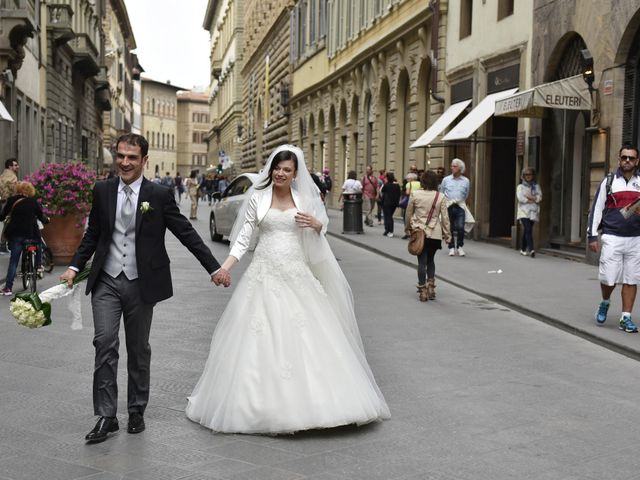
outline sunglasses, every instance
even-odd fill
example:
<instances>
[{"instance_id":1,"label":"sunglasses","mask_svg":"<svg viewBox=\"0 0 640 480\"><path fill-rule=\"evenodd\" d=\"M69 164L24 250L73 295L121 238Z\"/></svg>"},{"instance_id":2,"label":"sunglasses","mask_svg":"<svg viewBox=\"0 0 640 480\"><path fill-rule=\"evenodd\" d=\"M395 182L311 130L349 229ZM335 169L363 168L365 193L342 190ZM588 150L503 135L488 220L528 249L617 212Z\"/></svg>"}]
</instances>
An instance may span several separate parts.
<instances>
[{"instance_id":1,"label":"sunglasses","mask_svg":"<svg viewBox=\"0 0 640 480\"><path fill-rule=\"evenodd\" d=\"M622 155L620 157L621 160L626 161L634 161L639 157L634 156Z\"/></svg>"}]
</instances>

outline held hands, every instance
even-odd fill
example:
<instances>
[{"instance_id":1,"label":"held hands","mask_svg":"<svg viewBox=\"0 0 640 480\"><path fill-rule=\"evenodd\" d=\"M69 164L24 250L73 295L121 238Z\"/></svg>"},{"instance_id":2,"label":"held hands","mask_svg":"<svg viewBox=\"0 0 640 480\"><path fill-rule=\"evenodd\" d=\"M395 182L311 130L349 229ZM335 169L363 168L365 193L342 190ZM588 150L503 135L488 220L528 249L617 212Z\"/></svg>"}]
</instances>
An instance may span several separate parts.
<instances>
[{"instance_id":1,"label":"held hands","mask_svg":"<svg viewBox=\"0 0 640 480\"><path fill-rule=\"evenodd\" d=\"M231 285L231 279L230 272L224 268L220 268L215 274L211 276L211 281L217 286L223 285L226 288Z\"/></svg>"},{"instance_id":2,"label":"held hands","mask_svg":"<svg viewBox=\"0 0 640 480\"><path fill-rule=\"evenodd\" d=\"M297 212L295 217L295 221L299 227L304 228L311 228L315 230L319 233L322 228L322 223L315 218L311 215L303 212Z\"/></svg>"},{"instance_id":3,"label":"held hands","mask_svg":"<svg viewBox=\"0 0 640 480\"><path fill-rule=\"evenodd\" d=\"M61 282L66 282L69 288L73 287L73 281L77 274L77 272L69 268L59 277L59 278Z\"/></svg>"}]
</instances>

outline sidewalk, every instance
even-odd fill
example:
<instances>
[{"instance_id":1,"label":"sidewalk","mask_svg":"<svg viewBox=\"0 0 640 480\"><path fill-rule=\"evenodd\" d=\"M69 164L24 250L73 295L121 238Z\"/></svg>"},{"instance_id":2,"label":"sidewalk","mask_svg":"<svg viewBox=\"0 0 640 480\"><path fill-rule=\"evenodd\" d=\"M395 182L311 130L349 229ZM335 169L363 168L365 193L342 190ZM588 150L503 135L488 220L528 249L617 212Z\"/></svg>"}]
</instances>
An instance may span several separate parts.
<instances>
[{"instance_id":1,"label":"sidewalk","mask_svg":"<svg viewBox=\"0 0 640 480\"><path fill-rule=\"evenodd\" d=\"M594 315L601 296L596 266L538 253L534 259L520 255L518 251L502 246L465 239L466 257L448 257L448 249L444 248L436 254L436 276L438 280L446 282L596 343L635 359L640 359L640 334L629 334L618 330L618 321L621 311L620 288L616 288L611 298L611 305L607 322L602 328L595 325ZM396 221L394 238L383 237L383 226L365 227L364 234L342 234L342 211L329 209L329 234L413 268L417 266L416 258L407 252L407 241L400 238L403 234L403 225ZM417 300L414 287L417 281L417 273L408 274L406 282L407 301ZM474 321L471 317L460 321Z\"/></svg>"}]
</instances>

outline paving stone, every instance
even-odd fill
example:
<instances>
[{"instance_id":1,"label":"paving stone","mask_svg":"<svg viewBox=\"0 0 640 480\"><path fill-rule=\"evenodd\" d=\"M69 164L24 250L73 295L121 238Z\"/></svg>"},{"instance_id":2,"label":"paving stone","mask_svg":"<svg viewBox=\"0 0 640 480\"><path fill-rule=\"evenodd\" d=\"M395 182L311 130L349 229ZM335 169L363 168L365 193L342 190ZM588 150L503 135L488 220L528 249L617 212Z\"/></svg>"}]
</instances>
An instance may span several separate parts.
<instances>
[{"instance_id":1,"label":"paving stone","mask_svg":"<svg viewBox=\"0 0 640 480\"><path fill-rule=\"evenodd\" d=\"M0 460L0 472L4 475L14 480L32 480L36 479L59 480L69 480L78 479L99 472L99 470L80 465L65 462L55 459L43 457L33 452L24 455L5 458Z\"/></svg>"}]
</instances>

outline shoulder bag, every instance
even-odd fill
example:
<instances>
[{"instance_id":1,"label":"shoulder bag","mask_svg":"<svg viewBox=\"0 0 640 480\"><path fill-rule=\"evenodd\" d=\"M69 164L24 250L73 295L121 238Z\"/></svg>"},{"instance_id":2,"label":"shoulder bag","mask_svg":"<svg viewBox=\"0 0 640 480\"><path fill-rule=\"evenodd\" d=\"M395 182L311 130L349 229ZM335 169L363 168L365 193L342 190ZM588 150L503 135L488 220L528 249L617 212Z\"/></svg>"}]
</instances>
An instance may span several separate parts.
<instances>
[{"instance_id":1,"label":"shoulder bag","mask_svg":"<svg viewBox=\"0 0 640 480\"><path fill-rule=\"evenodd\" d=\"M425 231L419 228L412 228L410 233L410 237L408 245L408 252L412 255L420 255L424 249L424 245L426 237ZM436 206L438 202L439 192L436 192L436 194L430 209L425 225L426 228L429 228L429 224L433 215Z\"/></svg>"}]
</instances>

